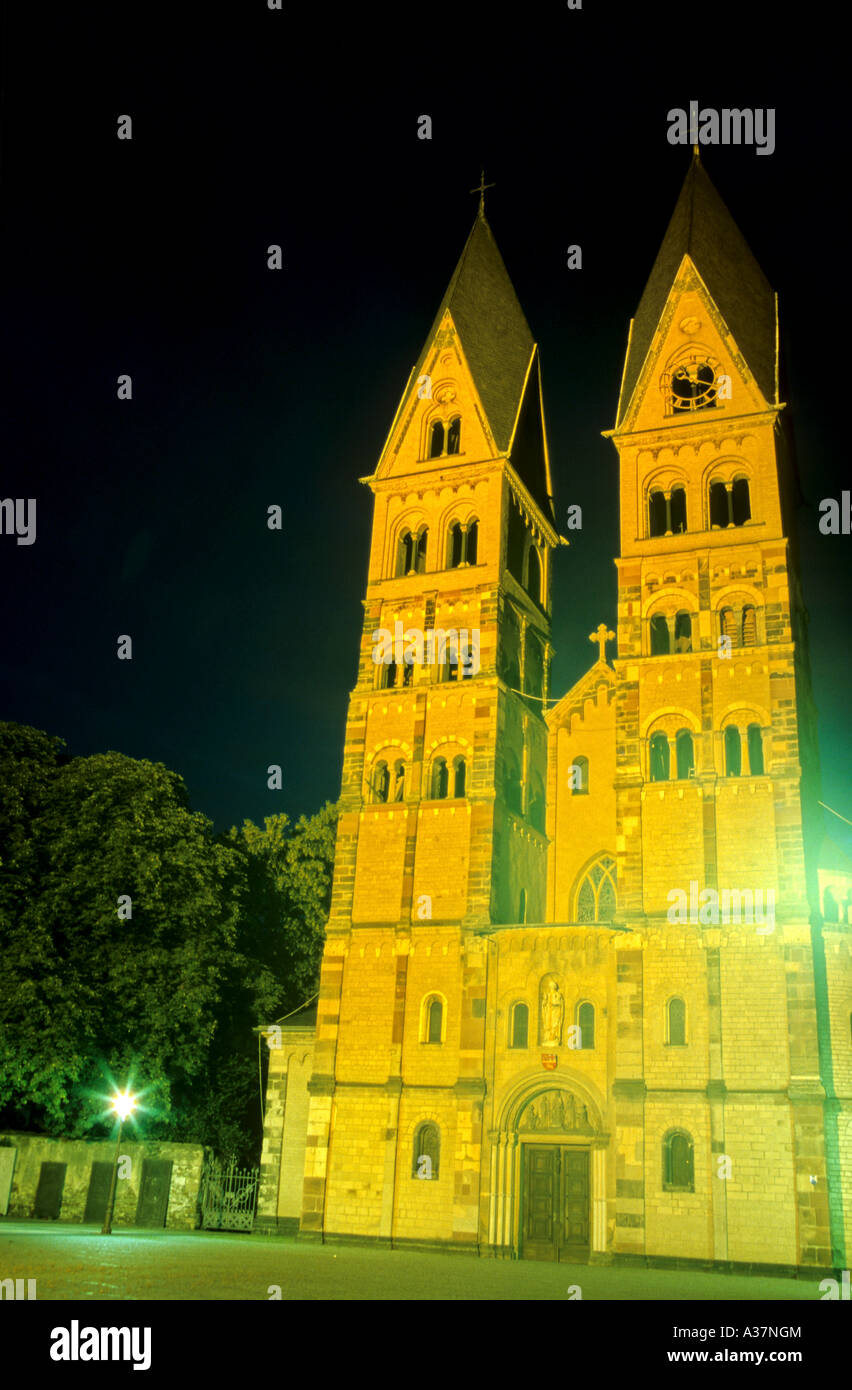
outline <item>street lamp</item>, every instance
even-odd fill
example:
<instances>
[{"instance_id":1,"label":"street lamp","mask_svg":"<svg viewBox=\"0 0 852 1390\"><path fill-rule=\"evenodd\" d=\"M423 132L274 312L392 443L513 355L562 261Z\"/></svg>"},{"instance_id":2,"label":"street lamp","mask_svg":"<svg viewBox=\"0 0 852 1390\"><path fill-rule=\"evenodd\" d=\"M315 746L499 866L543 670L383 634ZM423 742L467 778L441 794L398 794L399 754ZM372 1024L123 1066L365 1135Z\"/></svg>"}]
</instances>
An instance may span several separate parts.
<instances>
[{"instance_id":1,"label":"street lamp","mask_svg":"<svg viewBox=\"0 0 852 1390\"><path fill-rule=\"evenodd\" d=\"M119 1119L119 1125L108 1199L104 1223L100 1234L111 1234L113 1210L120 1148L124 1122L136 1107L137 1099L127 1091L116 1093L111 1103L113 1111Z\"/></svg>"}]
</instances>

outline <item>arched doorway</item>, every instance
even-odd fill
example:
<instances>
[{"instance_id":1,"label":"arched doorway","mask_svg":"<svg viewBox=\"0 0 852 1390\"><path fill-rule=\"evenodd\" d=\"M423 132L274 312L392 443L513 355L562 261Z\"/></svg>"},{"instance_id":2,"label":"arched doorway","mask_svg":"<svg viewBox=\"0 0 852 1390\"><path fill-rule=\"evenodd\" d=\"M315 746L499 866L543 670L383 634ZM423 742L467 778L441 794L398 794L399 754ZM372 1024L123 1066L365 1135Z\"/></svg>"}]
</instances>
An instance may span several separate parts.
<instances>
[{"instance_id":1,"label":"arched doorway","mask_svg":"<svg viewBox=\"0 0 852 1390\"><path fill-rule=\"evenodd\" d=\"M605 1249L605 1153L609 1138L602 1130L599 1104L586 1083L556 1071L552 1076L540 1075L519 1085L503 1107L501 1128L492 1149L492 1192L489 1240L499 1251L523 1258L582 1263Z\"/></svg>"}]
</instances>

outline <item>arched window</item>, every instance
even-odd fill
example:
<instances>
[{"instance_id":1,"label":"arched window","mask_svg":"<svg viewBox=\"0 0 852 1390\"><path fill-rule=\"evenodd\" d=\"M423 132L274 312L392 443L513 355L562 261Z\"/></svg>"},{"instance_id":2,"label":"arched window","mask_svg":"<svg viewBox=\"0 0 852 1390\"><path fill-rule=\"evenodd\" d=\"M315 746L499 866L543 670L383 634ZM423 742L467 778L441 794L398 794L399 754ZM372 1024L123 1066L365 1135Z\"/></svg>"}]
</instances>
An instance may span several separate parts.
<instances>
[{"instance_id":1,"label":"arched window","mask_svg":"<svg viewBox=\"0 0 852 1390\"><path fill-rule=\"evenodd\" d=\"M742 625L741 629L743 646L752 646L756 645L756 611L753 605L745 605L742 611Z\"/></svg>"},{"instance_id":2,"label":"arched window","mask_svg":"<svg viewBox=\"0 0 852 1390\"><path fill-rule=\"evenodd\" d=\"M675 637L674 646L675 652L683 653L692 651L691 616L688 612L681 610L675 616Z\"/></svg>"},{"instance_id":3,"label":"arched window","mask_svg":"<svg viewBox=\"0 0 852 1390\"><path fill-rule=\"evenodd\" d=\"M431 426L429 452L429 458L438 457L443 453L444 443L444 424L439 420L435 420Z\"/></svg>"},{"instance_id":4,"label":"arched window","mask_svg":"<svg viewBox=\"0 0 852 1390\"><path fill-rule=\"evenodd\" d=\"M412 1154L412 1177L422 1180L436 1180L439 1175L440 1149L440 1132L437 1125L431 1122L426 1122L419 1125L415 1133Z\"/></svg>"},{"instance_id":5,"label":"arched window","mask_svg":"<svg viewBox=\"0 0 852 1390\"><path fill-rule=\"evenodd\" d=\"M427 1002L425 1013L425 1043L440 1044L442 1040L443 1014L443 1005L441 999L434 997Z\"/></svg>"},{"instance_id":6,"label":"arched window","mask_svg":"<svg viewBox=\"0 0 852 1390\"><path fill-rule=\"evenodd\" d=\"M410 530L406 530L399 537L396 574L397 578L407 574L414 569L414 552L415 542Z\"/></svg>"},{"instance_id":7,"label":"arched window","mask_svg":"<svg viewBox=\"0 0 852 1390\"><path fill-rule=\"evenodd\" d=\"M442 757L436 757L432 764L431 787L431 799L445 799L448 794L448 771L446 759Z\"/></svg>"},{"instance_id":8,"label":"arched window","mask_svg":"<svg viewBox=\"0 0 852 1390\"><path fill-rule=\"evenodd\" d=\"M450 526L449 541L449 568L456 568L462 563L463 555L463 536L461 524L457 521Z\"/></svg>"},{"instance_id":9,"label":"arched window","mask_svg":"<svg viewBox=\"0 0 852 1390\"><path fill-rule=\"evenodd\" d=\"M675 1131L665 1137L663 1145L663 1190L694 1191L694 1167L693 1144L691 1137L683 1131Z\"/></svg>"},{"instance_id":10,"label":"arched window","mask_svg":"<svg viewBox=\"0 0 852 1390\"><path fill-rule=\"evenodd\" d=\"M737 627L736 614L732 608L727 607L720 610L720 631L721 635L731 640L732 645L735 643L737 635Z\"/></svg>"},{"instance_id":11,"label":"arched window","mask_svg":"<svg viewBox=\"0 0 852 1390\"><path fill-rule=\"evenodd\" d=\"M679 486L672 489L670 500L670 522L669 529L676 534L686 532L686 491Z\"/></svg>"},{"instance_id":12,"label":"arched window","mask_svg":"<svg viewBox=\"0 0 852 1390\"><path fill-rule=\"evenodd\" d=\"M428 537L428 528L424 527L417 536L414 560L414 568L417 573L425 573L426 567L426 560Z\"/></svg>"},{"instance_id":13,"label":"arched window","mask_svg":"<svg viewBox=\"0 0 852 1390\"><path fill-rule=\"evenodd\" d=\"M383 760L375 765L372 782L372 801L376 804L387 803L390 784L390 775L387 763Z\"/></svg>"},{"instance_id":14,"label":"arched window","mask_svg":"<svg viewBox=\"0 0 852 1390\"><path fill-rule=\"evenodd\" d=\"M462 756L457 756L453 761L453 795L456 799L465 797L466 773L466 759Z\"/></svg>"},{"instance_id":15,"label":"arched window","mask_svg":"<svg viewBox=\"0 0 852 1390\"><path fill-rule=\"evenodd\" d=\"M724 482L715 481L710 484L709 495L710 526L723 528L729 526L729 505L728 492Z\"/></svg>"},{"instance_id":16,"label":"arched window","mask_svg":"<svg viewBox=\"0 0 852 1390\"><path fill-rule=\"evenodd\" d=\"M528 819L533 828L543 834L545 833L545 820L546 814L543 784L537 774L533 774L530 778L530 792L528 808Z\"/></svg>"},{"instance_id":17,"label":"arched window","mask_svg":"<svg viewBox=\"0 0 852 1390\"><path fill-rule=\"evenodd\" d=\"M736 726L730 725L724 731L725 776L740 776L742 769L742 751L740 731Z\"/></svg>"},{"instance_id":18,"label":"arched window","mask_svg":"<svg viewBox=\"0 0 852 1390\"><path fill-rule=\"evenodd\" d=\"M399 672L396 662L392 660L388 663L381 663L379 666L379 688L384 689L392 689L396 687L398 682Z\"/></svg>"},{"instance_id":19,"label":"arched window","mask_svg":"<svg viewBox=\"0 0 852 1390\"><path fill-rule=\"evenodd\" d=\"M576 903L576 921L581 922L611 921L616 911L616 863L609 855L603 855L591 865L585 874L578 889Z\"/></svg>"},{"instance_id":20,"label":"arched window","mask_svg":"<svg viewBox=\"0 0 852 1390\"><path fill-rule=\"evenodd\" d=\"M404 799L405 785L405 765L403 761L397 760L394 765L393 802L402 802Z\"/></svg>"},{"instance_id":21,"label":"arched window","mask_svg":"<svg viewBox=\"0 0 852 1390\"><path fill-rule=\"evenodd\" d=\"M649 535L651 538L665 535L667 528L667 510L665 494L661 491L655 490L649 493L648 501L649 515Z\"/></svg>"},{"instance_id":22,"label":"arched window","mask_svg":"<svg viewBox=\"0 0 852 1390\"><path fill-rule=\"evenodd\" d=\"M474 565L477 563L478 541L478 521L475 518L468 523L466 538L466 552L465 556L466 562L470 565Z\"/></svg>"},{"instance_id":23,"label":"arched window","mask_svg":"<svg viewBox=\"0 0 852 1390\"><path fill-rule=\"evenodd\" d=\"M749 483L747 479L741 477L734 480L730 491L731 503L731 518L733 525L738 526L742 525L751 518Z\"/></svg>"},{"instance_id":24,"label":"arched window","mask_svg":"<svg viewBox=\"0 0 852 1390\"><path fill-rule=\"evenodd\" d=\"M686 1019L685 1004L682 998L675 998L669 999L666 1009L666 1044L674 1046L679 1045L685 1045L685 1025Z\"/></svg>"},{"instance_id":25,"label":"arched window","mask_svg":"<svg viewBox=\"0 0 852 1390\"><path fill-rule=\"evenodd\" d=\"M448 455L455 455L459 453L460 449L460 430L461 422L460 417L456 416L450 422L447 434L447 451Z\"/></svg>"},{"instance_id":26,"label":"arched window","mask_svg":"<svg viewBox=\"0 0 852 1390\"><path fill-rule=\"evenodd\" d=\"M528 1048L529 1024L529 1009L527 1003L520 1002L513 1004L510 1015L510 1037L509 1046L513 1049L524 1049Z\"/></svg>"},{"instance_id":27,"label":"arched window","mask_svg":"<svg viewBox=\"0 0 852 1390\"><path fill-rule=\"evenodd\" d=\"M668 625L665 615L656 613L650 620L650 655L670 654L670 637Z\"/></svg>"},{"instance_id":28,"label":"arched window","mask_svg":"<svg viewBox=\"0 0 852 1390\"><path fill-rule=\"evenodd\" d=\"M589 763L586 757L579 755L574 760L569 772L569 784L572 795L584 795L589 793Z\"/></svg>"},{"instance_id":29,"label":"arched window","mask_svg":"<svg viewBox=\"0 0 852 1390\"><path fill-rule=\"evenodd\" d=\"M762 734L760 726L756 722L747 726L747 744L750 775L764 775L764 764Z\"/></svg>"},{"instance_id":30,"label":"arched window","mask_svg":"<svg viewBox=\"0 0 852 1390\"><path fill-rule=\"evenodd\" d=\"M651 736L649 743L649 780L653 782L669 780L670 766L670 751L668 738L664 732L658 731Z\"/></svg>"},{"instance_id":31,"label":"arched window","mask_svg":"<svg viewBox=\"0 0 852 1390\"><path fill-rule=\"evenodd\" d=\"M528 574L527 591L536 603L541 604L542 600L542 577L541 562L538 549L532 544L529 549L528 562Z\"/></svg>"},{"instance_id":32,"label":"arched window","mask_svg":"<svg viewBox=\"0 0 852 1390\"><path fill-rule=\"evenodd\" d=\"M518 758L512 749L507 749L504 756L505 797L508 808L519 815L523 815L523 798L520 765Z\"/></svg>"},{"instance_id":33,"label":"arched window","mask_svg":"<svg viewBox=\"0 0 852 1390\"><path fill-rule=\"evenodd\" d=\"M595 1043L595 1013L594 1006L590 1003L585 1001L577 1005L576 1014L576 1023L580 1030L579 1039L579 1048L583 1050L594 1049Z\"/></svg>"},{"instance_id":34,"label":"arched window","mask_svg":"<svg viewBox=\"0 0 852 1390\"><path fill-rule=\"evenodd\" d=\"M675 740L676 752L677 780L687 780L694 772L694 751L692 734L687 729L682 729L677 732Z\"/></svg>"}]
</instances>

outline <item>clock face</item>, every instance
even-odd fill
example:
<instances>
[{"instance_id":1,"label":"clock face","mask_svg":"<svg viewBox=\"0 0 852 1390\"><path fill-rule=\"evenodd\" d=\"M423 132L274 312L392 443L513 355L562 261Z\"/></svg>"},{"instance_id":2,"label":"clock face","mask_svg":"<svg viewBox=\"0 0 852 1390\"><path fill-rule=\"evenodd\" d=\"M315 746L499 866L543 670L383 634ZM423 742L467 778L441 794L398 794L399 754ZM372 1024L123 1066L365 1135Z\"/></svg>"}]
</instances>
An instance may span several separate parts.
<instances>
[{"instance_id":1,"label":"clock face","mask_svg":"<svg viewBox=\"0 0 852 1390\"><path fill-rule=\"evenodd\" d=\"M707 362L682 364L673 371L671 381L672 403L674 411L692 411L715 405L717 392L715 371Z\"/></svg>"}]
</instances>

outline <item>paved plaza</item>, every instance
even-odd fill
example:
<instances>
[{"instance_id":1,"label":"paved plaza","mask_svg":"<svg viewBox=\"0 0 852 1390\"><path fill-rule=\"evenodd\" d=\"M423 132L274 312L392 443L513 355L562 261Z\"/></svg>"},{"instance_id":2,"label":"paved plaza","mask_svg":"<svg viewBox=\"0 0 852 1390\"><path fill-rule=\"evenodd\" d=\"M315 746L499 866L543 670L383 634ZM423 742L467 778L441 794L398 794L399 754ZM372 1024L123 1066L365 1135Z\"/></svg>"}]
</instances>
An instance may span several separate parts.
<instances>
[{"instance_id":1,"label":"paved plaza","mask_svg":"<svg viewBox=\"0 0 852 1390\"><path fill-rule=\"evenodd\" d=\"M49 1223L0 1221L0 1278L36 1279L38 1300L269 1300L271 1286L279 1286L281 1300L569 1300L577 1284L585 1301L685 1300L690 1301L821 1300L818 1281L657 1269L564 1265L343 1245L320 1245L294 1240L237 1234L116 1229L111 1236L102 1236L98 1227Z\"/></svg>"}]
</instances>

